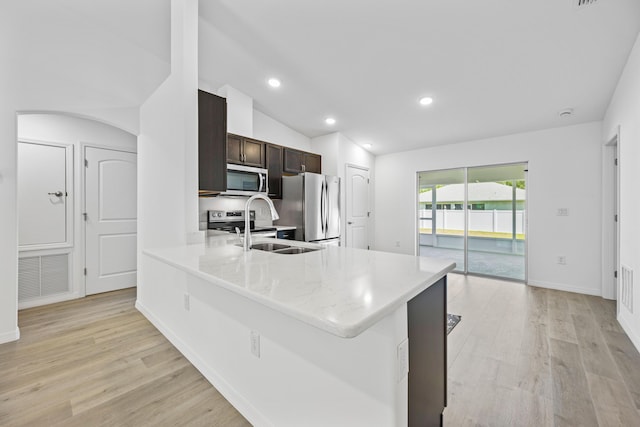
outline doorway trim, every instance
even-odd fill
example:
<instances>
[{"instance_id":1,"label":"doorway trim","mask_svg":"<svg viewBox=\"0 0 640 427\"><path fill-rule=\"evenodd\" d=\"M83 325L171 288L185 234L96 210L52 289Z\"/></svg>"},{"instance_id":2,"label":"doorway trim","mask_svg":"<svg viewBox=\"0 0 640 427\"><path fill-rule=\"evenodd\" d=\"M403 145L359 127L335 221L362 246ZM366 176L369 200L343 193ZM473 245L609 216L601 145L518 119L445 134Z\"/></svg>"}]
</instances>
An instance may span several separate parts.
<instances>
[{"instance_id":1,"label":"doorway trim","mask_svg":"<svg viewBox=\"0 0 640 427\"><path fill-rule=\"evenodd\" d=\"M620 154L620 126L618 126L615 135L603 144L602 189L602 266L601 289L602 297L611 300L617 300L617 279L614 272L620 272L620 219L619 215L620 209L620 166L622 161ZM612 224L612 219L618 214L618 221ZM617 167L614 163L617 158Z\"/></svg>"},{"instance_id":2,"label":"doorway trim","mask_svg":"<svg viewBox=\"0 0 640 427\"><path fill-rule=\"evenodd\" d=\"M345 163L344 188L344 240L341 245L347 247L350 243L347 238L347 225L349 199L352 195L348 191L347 177L350 176L348 172L350 168L366 171L369 176L369 180L367 184L367 209L368 215L367 220L367 249L370 249L372 245L371 238L371 213L372 215L371 206L371 186L370 182L371 178L370 168L365 166L349 163Z\"/></svg>"},{"instance_id":3,"label":"doorway trim","mask_svg":"<svg viewBox=\"0 0 640 427\"><path fill-rule=\"evenodd\" d=\"M65 201L66 219L65 242L49 244L23 245L18 241L18 253L23 252L39 250L60 249L68 249L73 247L74 239L74 232L73 228L74 220L75 195L74 170L74 148L72 144L68 144L28 138L20 138L17 140L18 144L23 143L57 147L65 149L65 170L66 190Z\"/></svg>"},{"instance_id":4,"label":"doorway trim","mask_svg":"<svg viewBox=\"0 0 640 427\"><path fill-rule=\"evenodd\" d=\"M81 212L86 212L86 190L87 192L86 177L87 172L85 165L87 148L93 148L121 152L129 153L138 155L137 149L128 149L124 147L110 146L102 144L88 143L80 143L80 152L81 164L79 176L80 182L80 191L82 199L80 205ZM79 215L79 220L81 223L81 231L80 239L78 243L78 248L81 255L81 263L76 270L76 272L80 278L82 297L87 296L86 287L86 275L83 273L87 263L86 224L83 215ZM135 190L138 191L138 185Z\"/></svg>"},{"instance_id":5,"label":"doorway trim","mask_svg":"<svg viewBox=\"0 0 640 427\"><path fill-rule=\"evenodd\" d=\"M530 163L529 159L524 161L492 164L486 165L462 166L449 168L429 170L420 170L416 171L416 176L414 192L415 219L414 246L415 255L420 257L420 223L419 212L420 196L419 192L420 188L420 173L447 171L454 170L463 170L464 176L464 199L463 203L464 217L463 251L464 263L464 270L453 271L459 274L490 278L529 285L529 240L528 217L529 198L528 196L530 188L528 172L529 172ZM468 186L469 182L469 169L511 166L517 166L524 166L523 171L527 194L524 205L523 227L525 236L524 243L524 278L520 279L469 271L468 259L469 229L469 191ZM436 217L432 214L432 229L436 229ZM515 204L515 181L514 183L512 200ZM432 201L432 209L435 204Z\"/></svg>"}]
</instances>

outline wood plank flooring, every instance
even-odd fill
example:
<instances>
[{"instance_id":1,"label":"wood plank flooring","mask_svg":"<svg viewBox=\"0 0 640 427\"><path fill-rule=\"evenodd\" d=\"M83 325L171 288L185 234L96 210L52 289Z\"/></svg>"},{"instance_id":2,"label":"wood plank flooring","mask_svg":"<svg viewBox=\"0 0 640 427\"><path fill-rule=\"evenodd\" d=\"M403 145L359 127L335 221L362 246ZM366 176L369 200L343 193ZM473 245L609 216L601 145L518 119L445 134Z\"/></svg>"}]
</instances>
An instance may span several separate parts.
<instances>
[{"instance_id":1,"label":"wood plank flooring","mask_svg":"<svg viewBox=\"0 0 640 427\"><path fill-rule=\"evenodd\" d=\"M449 336L449 399L444 419L447 426L640 426L640 355L615 319L615 303L596 297L531 287L520 284L475 277L449 275L448 312L462 315L462 320Z\"/></svg>"},{"instance_id":2,"label":"wood plank flooring","mask_svg":"<svg viewBox=\"0 0 640 427\"><path fill-rule=\"evenodd\" d=\"M135 288L88 297L84 299L25 310L19 313L21 339L17 342L0 345L0 426L170 426L174 425L213 426L245 426L250 425L210 384L134 307Z\"/></svg>"},{"instance_id":3,"label":"wood plank flooring","mask_svg":"<svg viewBox=\"0 0 640 427\"><path fill-rule=\"evenodd\" d=\"M449 336L449 397L444 419L447 426L640 426L640 356L615 319L615 303L600 298L530 287L515 283L481 278L449 275L449 312L462 315L462 320ZM93 296L80 300L20 311L19 319L22 337L18 342L0 345L0 426L245 426L249 424L134 307L135 289Z\"/></svg>"}]
</instances>

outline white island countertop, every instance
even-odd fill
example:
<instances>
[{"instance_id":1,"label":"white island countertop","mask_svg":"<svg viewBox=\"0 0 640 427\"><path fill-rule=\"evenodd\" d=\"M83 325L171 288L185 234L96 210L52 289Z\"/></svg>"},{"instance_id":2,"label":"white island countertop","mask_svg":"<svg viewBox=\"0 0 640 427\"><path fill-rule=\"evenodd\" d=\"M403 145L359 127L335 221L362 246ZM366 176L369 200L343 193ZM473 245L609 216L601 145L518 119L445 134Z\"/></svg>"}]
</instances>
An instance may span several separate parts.
<instances>
[{"instance_id":1,"label":"white island countertop","mask_svg":"<svg viewBox=\"0 0 640 427\"><path fill-rule=\"evenodd\" d=\"M279 254L254 249L245 253L237 244L239 239L221 236L217 238L209 238L206 243L189 245L179 247L144 250L145 254L254 301L340 337L350 338L358 335L436 282L455 267L453 261L342 247L327 247L316 251L298 254ZM318 247L302 242L264 238L255 238L253 244L263 241L281 243L289 245Z\"/></svg>"}]
</instances>

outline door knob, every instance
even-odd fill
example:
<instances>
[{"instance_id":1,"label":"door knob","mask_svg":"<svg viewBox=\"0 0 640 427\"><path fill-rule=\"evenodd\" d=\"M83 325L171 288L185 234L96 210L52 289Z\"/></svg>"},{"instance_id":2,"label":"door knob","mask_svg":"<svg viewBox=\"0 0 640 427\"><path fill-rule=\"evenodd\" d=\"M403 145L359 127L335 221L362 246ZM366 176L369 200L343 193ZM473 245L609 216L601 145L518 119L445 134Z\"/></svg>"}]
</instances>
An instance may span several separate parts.
<instances>
[{"instance_id":1,"label":"door knob","mask_svg":"<svg viewBox=\"0 0 640 427\"><path fill-rule=\"evenodd\" d=\"M58 191L54 192L49 192L48 195L59 197L62 197L63 196L63 192L61 191Z\"/></svg>"},{"instance_id":2,"label":"door knob","mask_svg":"<svg viewBox=\"0 0 640 427\"><path fill-rule=\"evenodd\" d=\"M346 223L350 225L354 223L352 221L348 221L348 222Z\"/></svg>"}]
</instances>

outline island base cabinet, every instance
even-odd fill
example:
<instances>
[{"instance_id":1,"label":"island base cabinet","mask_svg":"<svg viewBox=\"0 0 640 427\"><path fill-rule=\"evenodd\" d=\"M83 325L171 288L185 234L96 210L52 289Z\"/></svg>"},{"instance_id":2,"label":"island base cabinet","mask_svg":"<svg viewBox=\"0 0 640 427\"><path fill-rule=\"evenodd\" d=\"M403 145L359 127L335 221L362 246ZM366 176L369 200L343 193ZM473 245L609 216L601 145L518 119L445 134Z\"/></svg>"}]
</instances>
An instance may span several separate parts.
<instances>
[{"instance_id":1,"label":"island base cabinet","mask_svg":"<svg viewBox=\"0 0 640 427\"><path fill-rule=\"evenodd\" d=\"M433 427L442 425L442 414L446 406L447 366L446 305L446 275L407 303L408 336L409 342L408 415L408 427Z\"/></svg>"},{"instance_id":2,"label":"island base cabinet","mask_svg":"<svg viewBox=\"0 0 640 427\"><path fill-rule=\"evenodd\" d=\"M161 260L143 253L142 266L143 275L139 285L136 306L249 422L256 426L312 426L386 427L407 425L407 376L398 377L397 347L407 338L407 303L403 305L354 338L343 338L329 333L225 288L212 280L193 275ZM260 335L260 356L252 354L251 342L252 332ZM185 298L191 301L185 306Z\"/></svg>"}]
</instances>

